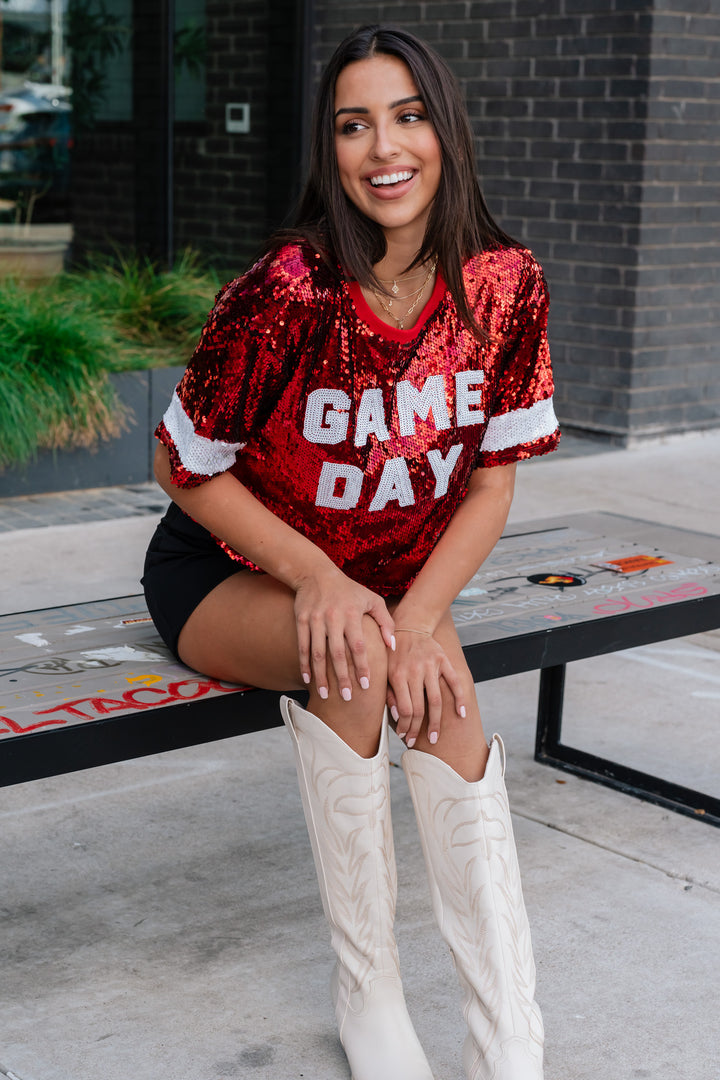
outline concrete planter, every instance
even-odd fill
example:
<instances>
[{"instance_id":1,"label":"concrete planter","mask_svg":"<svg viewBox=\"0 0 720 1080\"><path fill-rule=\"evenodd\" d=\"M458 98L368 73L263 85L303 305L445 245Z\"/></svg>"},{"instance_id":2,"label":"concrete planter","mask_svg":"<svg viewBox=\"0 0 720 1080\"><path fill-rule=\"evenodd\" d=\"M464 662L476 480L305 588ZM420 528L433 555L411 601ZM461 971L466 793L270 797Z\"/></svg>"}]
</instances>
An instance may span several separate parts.
<instances>
[{"instance_id":1,"label":"concrete planter","mask_svg":"<svg viewBox=\"0 0 720 1080\"><path fill-rule=\"evenodd\" d=\"M0 228L0 277L15 277L23 280L51 278L62 272L65 267L69 254L72 241L72 228L67 225L25 225L19 226L3 224Z\"/></svg>"},{"instance_id":2,"label":"concrete planter","mask_svg":"<svg viewBox=\"0 0 720 1080\"><path fill-rule=\"evenodd\" d=\"M49 278L58 275L63 271L67 254L69 250L69 244L61 242L22 240L14 241L0 238L0 277L9 276L25 279Z\"/></svg>"},{"instance_id":3,"label":"concrete planter","mask_svg":"<svg viewBox=\"0 0 720 1080\"><path fill-rule=\"evenodd\" d=\"M131 411L133 421L130 427L117 438L100 443L93 450L41 451L36 459L25 465L0 472L0 497L5 497L147 482L153 478L152 465L155 442L153 431L168 405L174 388L185 370L182 366L113 374L111 378L119 398Z\"/></svg>"}]
</instances>

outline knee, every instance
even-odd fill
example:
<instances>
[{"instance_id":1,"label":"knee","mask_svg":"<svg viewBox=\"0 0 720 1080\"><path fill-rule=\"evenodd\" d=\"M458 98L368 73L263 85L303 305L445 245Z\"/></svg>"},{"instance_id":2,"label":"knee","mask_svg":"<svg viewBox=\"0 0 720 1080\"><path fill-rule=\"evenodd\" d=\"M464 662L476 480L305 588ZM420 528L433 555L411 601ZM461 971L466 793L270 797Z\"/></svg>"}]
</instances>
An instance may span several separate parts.
<instances>
[{"instance_id":1,"label":"knee","mask_svg":"<svg viewBox=\"0 0 720 1080\"><path fill-rule=\"evenodd\" d=\"M388 668L387 649L376 620L369 616L365 616L362 625L362 636L355 641L346 641L344 658L347 670L347 678L350 684L350 700L341 694L336 671L336 663L328 654L327 663L327 671L331 702L337 697L343 697L344 713L350 713L356 708L362 709L372 704L385 703L387 687Z\"/></svg>"},{"instance_id":2,"label":"knee","mask_svg":"<svg viewBox=\"0 0 720 1080\"><path fill-rule=\"evenodd\" d=\"M365 615L363 619L363 635L368 664L371 674L371 681L381 684L384 690L387 684L388 664L388 654L386 645L377 622L370 616Z\"/></svg>"},{"instance_id":3,"label":"knee","mask_svg":"<svg viewBox=\"0 0 720 1080\"><path fill-rule=\"evenodd\" d=\"M371 698L385 701L387 684L388 670L387 647L383 639L378 625L372 617L366 616L363 621L363 640L353 643L348 642L346 646L346 656L352 687L352 698L367 701Z\"/></svg>"},{"instance_id":4,"label":"knee","mask_svg":"<svg viewBox=\"0 0 720 1080\"><path fill-rule=\"evenodd\" d=\"M337 680L333 675L329 678L330 690L328 698L321 699L312 685L309 706L311 710L330 727L360 756L368 758L376 755L384 712L387 689L387 650L376 622L370 616L364 620L362 649L363 663L362 670L367 672L367 683L362 682L353 655L348 643L346 650L351 693L349 700L341 695ZM355 657L359 651L355 642Z\"/></svg>"}]
</instances>

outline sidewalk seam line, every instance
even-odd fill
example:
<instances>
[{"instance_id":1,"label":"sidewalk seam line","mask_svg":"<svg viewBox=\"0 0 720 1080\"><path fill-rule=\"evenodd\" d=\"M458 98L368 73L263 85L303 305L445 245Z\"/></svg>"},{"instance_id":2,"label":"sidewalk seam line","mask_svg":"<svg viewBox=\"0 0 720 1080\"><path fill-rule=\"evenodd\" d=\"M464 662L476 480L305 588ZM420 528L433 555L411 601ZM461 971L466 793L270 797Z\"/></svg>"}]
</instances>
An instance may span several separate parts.
<instances>
[{"instance_id":1,"label":"sidewalk seam line","mask_svg":"<svg viewBox=\"0 0 720 1080\"><path fill-rule=\"evenodd\" d=\"M655 863L606 844L594 840L570 829L555 824L545 819L520 811L513 809L513 815L544 826L605 851L654 870L673 880L686 883L716 894L720 894L720 887L697 879L682 873L669 870Z\"/></svg>"}]
</instances>

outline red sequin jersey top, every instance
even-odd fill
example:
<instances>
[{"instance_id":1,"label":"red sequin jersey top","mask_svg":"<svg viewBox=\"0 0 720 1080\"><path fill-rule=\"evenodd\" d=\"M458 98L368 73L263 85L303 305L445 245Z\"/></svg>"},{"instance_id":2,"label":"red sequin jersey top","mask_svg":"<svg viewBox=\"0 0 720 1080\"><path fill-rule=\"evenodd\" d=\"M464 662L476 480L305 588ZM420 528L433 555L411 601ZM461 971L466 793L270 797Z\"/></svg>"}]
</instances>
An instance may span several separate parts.
<instances>
[{"instance_id":1,"label":"red sequin jersey top","mask_svg":"<svg viewBox=\"0 0 720 1080\"><path fill-rule=\"evenodd\" d=\"M422 567L465 493L471 471L549 452L560 436L552 404L553 387L546 333L548 299L543 273L529 252L520 248L497 248L470 259L464 269L466 289L477 318L490 334L490 344L481 344L464 326L440 275L417 325L405 330L391 328L373 314L356 283L344 281L306 244L290 244L264 259L221 292L185 374L156 433L169 449L174 483L182 488L197 485L229 469L265 506L324 550L345 573L385 596L404 592ZM218 541L229 554L254 569L247 559Z\"/></svg>"}]
</instances>

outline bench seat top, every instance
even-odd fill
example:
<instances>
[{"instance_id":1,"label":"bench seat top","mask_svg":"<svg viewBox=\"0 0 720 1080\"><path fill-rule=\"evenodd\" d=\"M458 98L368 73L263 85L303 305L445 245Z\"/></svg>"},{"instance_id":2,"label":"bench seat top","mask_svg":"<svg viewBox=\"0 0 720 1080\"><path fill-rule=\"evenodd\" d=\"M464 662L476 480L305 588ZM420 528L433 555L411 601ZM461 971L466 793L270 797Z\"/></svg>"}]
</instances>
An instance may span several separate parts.
<instances>
[{"instance_id":1,"label":"bench seat top","mask_svg":"<svg viewBox=\"0 0 720 1080\"><path fill-rule=\"evenodd\" d=\"M720 539L597 512L509 527L489 559L456 600L453 609L456 626L477 680L533 669L720 625ZM154 629L142 596L132 596L0 616L0 745L29 733L74 726L123 715L149 715L173 706L194 705L245 693L249 690L198 675L174 660ZM620 644L616 644L618 619L624 621Z\"/></svg>"}]
</instances>

